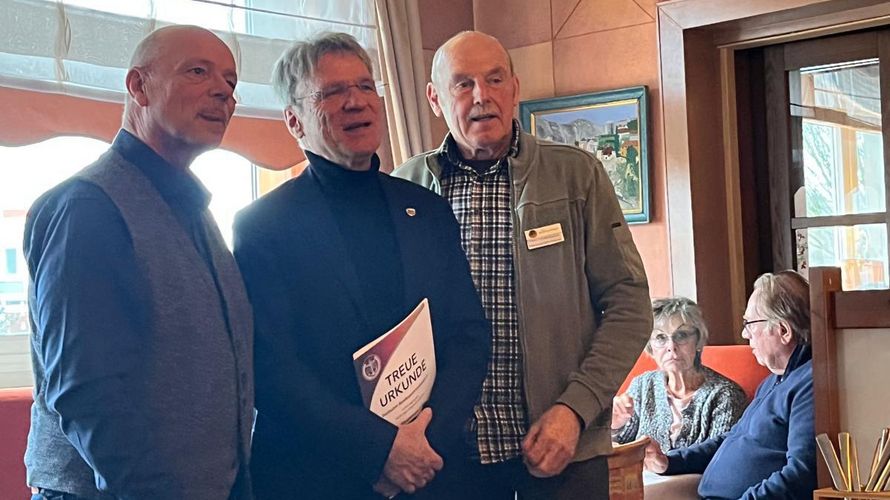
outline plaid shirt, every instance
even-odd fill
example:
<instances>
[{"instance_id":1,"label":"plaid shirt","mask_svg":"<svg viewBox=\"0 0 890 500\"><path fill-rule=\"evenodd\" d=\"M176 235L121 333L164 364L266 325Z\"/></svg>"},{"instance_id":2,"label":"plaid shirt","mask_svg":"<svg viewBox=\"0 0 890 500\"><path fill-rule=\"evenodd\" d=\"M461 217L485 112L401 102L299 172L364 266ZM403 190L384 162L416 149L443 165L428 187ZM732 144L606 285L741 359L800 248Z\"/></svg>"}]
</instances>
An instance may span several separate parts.
<instances>
[{"instance_id":1,"label":"plaid shirt","mask_svg":"<svg viewBox=\"0 0 890 500\"><path fill-rule=\"evenodd\" d=\"M460 225L462 245L467 255L473 280L492 328L492 352L479 401L474 409L474 418L470 423L470 434L475 436L480 461L485 464L501 462L521 455L521 441L527 433L528 424L523 389L523 361L519 337L513 265L513 229L510 175L507 166L508 158L518 155L519 125L514 121L512 142L508 155L480 173L461 158L456 144L450 134L446 141L441 156L446 166L441 179L441 195L448 200Z\"/></svg>"}]
</instances>

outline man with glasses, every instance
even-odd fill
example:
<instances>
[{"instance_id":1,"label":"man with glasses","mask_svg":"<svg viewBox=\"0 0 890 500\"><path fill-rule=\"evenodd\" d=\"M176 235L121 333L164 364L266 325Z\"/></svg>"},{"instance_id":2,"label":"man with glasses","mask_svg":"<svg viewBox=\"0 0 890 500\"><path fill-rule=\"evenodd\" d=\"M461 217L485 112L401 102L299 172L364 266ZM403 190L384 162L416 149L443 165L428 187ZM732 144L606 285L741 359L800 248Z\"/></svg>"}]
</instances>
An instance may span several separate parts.
<instances>
[{"instance_id":1,"label":"man with glasses","mask_svg":"<svg viewBox=\"0 0 890 500\"><path fill-rule=\"evenodd\" d=\"M506 49L493 37L479 32L463 32L448 40L435 54L427 96L435 115L444 116L450 131L439 149L414 157L393 173L441 193L450 203L461 225L461 235L476 285L493 328L493 354L470 428L472 447L460 476L464 490L452 498L513 499L517 490L523 499L604 498L608 497L608 470L605 456L612 451L609 425L611 400L640 353L653 327L646 275L606 171L593 155L578 148L547 142L523 132L513 117L519 98L519 83Z\"/></svg>"},{"instance_id":2,"label":"man with glasses","mask_svg":"<svg viewBox=\"0 0 890 500\"><path fill-rule=\"evenodd\" d=\"M303 174L261 198L239 214L235 227L235 253L255 309L256 339L257 420L253 444L253 467L256 498L368 499L420 491L461 447L463 426L479 392L489 348L489 330L459 242L458 227L447 203L427 190L378 172L382 123L380 98L376 92L369 56L349 34L329 33L291 45L276 64L273 83L286 104L283 117L290 132L297 139L311 163ZM425 297L429 300L436 356L436 381L427 407L413 422L396 428L364 407L351 354L396 325Z\"/></svg>"},{"instance_id":3,"label":"man with glasses","mask_svg":"<svg viewBox=\"0 0 890 500\"><path fill-rule=\"evenodd\" d=\"M758 362L773 372L760 385L753 400L739 421L728 433L682 450L671 451L665 455L654 440L647 450L646 469L663 474L704 473L697 492L704 498L737 498L749 500L778 499L809 499L816 484L816 463L811 349L810 345L809 286L804 278L791 270L774 274L763 274L755 283L744 317L743 338L747 339Z\"/></svg>"}]
</instances>

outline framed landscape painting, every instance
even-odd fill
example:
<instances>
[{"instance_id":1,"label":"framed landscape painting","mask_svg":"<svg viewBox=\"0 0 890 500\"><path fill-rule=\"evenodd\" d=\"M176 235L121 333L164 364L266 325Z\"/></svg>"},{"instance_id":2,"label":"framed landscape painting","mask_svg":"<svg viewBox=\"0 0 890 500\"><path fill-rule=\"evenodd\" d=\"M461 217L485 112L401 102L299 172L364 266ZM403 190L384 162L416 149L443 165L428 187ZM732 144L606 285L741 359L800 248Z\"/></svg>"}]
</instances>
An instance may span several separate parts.
<instances>
[{"instance_id":1,"label":"framed landscape painting","mask_svg":"<svg viewBox=\"0 0 890 500\"><path fill-rule=\"evenodd\" d=\"M520 102L520 116L523 128L530 133L541 138L575 146L590 152L601 161L613 185L626 220L630 223L644 223L650 221L650 204L647 111L647 87L642 86L617 90Z\"/></svg>"}]
</instances>

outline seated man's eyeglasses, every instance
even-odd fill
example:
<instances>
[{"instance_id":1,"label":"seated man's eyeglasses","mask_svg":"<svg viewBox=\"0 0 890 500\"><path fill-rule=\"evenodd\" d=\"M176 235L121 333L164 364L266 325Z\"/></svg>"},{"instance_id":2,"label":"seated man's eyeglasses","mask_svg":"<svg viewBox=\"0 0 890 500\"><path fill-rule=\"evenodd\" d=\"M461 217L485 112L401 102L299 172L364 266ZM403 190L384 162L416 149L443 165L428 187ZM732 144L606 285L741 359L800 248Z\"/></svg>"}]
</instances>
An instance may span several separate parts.
<instances>
[{"instance_id":1,"label":"seated man's eyeglasses","mask_svg":"<svg viewBox=\"0 0 890 500\"><path fill-rule=\"evenodd\" d=\"M764 319L748 320L743 318L742 329L750 332L751 331L748 327L750 325L762 322L766 322L770 321L768 319Z\"/></svg>"},{"instance_id":2,"label":"seated man's eyeglasses","mask_svg":"<svg viewBox=\"0 0 890 500\"><path fill-rule=\"evenodd\" d=\"M654 348L663 348L667 345L669 340L672 341L676 345L684 345L697 339L697 334L695 331L685 330L678 330L672 336L662 332L654 334L650 339L650 345Z\"/></svg>"},{"instance_id":3,"label":"seated man's eyeglasses","mask_svg":"<svg viewBox=\"0 0 890 500\"><path fill-rule=\"evenodd\" d=\"M348 96L350 89L355 88L363 95L369 95L377 93L376 83L372 80L366 80L350 84L345 83L332 85L306 95L301 97L297 97L296 100L308 99L315 103L320 103L325 102L336 103L344 101Z\"/></svg>"}]
</instances>

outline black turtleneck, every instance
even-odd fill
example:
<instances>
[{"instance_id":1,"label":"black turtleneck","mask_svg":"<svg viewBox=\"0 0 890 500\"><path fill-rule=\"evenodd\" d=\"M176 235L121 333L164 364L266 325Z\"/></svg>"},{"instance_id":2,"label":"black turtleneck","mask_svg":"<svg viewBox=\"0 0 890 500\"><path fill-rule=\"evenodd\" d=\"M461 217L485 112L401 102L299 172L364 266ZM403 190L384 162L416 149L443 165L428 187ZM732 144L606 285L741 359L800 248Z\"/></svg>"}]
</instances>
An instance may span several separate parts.
<instances>
[{"instance_id":1,"label":"black turtleneck","mask_svg":"<svg viewBox=\"0 0 890 500\"><path fill-rule=\"evenodd\" d=\"M311 152L306 151L312 173L316 176L340 231L350 262L343 265L353 265L363 297L370 329L382 333L395 325L405 313L403 272L400 252L388 204L379 180L379 158L374 154L370 169L366 171L353 171L334 163Z\"/></svg>"}]
</instances>

